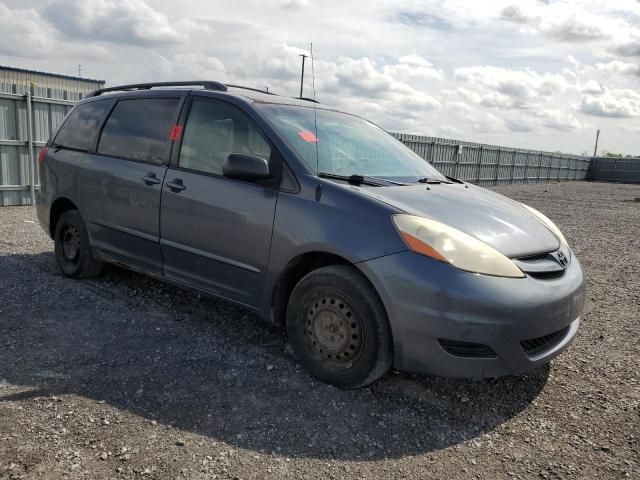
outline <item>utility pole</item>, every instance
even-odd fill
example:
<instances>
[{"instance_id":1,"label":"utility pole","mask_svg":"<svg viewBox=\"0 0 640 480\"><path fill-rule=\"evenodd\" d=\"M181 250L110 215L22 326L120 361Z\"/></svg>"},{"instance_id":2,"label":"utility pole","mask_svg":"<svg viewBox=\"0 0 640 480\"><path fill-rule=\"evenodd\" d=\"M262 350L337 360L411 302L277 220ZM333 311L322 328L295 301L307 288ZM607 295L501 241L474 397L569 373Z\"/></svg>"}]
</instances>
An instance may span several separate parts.
<instances>
[{"instance_id":1,"label":"utility pole","mask_svg":"<svg viewBox=\"0 0 640 480\"><path fill-rule=\"evenodd\" d=\"M78 64L78 77L81 77L82 75L82 68L81 64Z\"/></svg>"},{"instance_id":2,"label":"utility pole","mask_svg":"<svg viewBox=\"0 0 640 480\"><path fill-rule=\"evenodd\" d=\"M596 133L595 145L593 157L596 157L597 155L598 142L599 138L600 130L598 129Z\"/></svg>"},{"instance_id":3,"label":"utility pole","mask_svg":"<svg viewBox=\"0 0 640 480\"><path fill-rule=\"evenodd\" d=\"M302 58L302 69L300 87L300 98L302 98L303 94L304 71L305 65L305 59L309 56L305 54L300 54L300 55Z\"/></svg>"}]
</instances>

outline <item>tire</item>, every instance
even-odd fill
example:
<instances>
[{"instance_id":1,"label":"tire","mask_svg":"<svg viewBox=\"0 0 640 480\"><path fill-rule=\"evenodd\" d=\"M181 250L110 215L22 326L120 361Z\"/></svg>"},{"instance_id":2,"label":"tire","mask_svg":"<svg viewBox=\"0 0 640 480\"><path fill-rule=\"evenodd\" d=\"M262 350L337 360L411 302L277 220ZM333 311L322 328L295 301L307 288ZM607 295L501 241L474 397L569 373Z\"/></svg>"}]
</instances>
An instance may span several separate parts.
<instances>
[{"instance_id":1,"label":"tire","mask_svg":"<svg viewBox=\"0 0 640 480\"><path fill-rule=\"evenodd\" d=\"M366 279L353 267L342 265L333 265L312 271L300 280L289 298L286 317L287 334L293 351L304 367L316 378L344 389L359 388L374 382L388 371L392 363L392 338L385 310L376 292Z\"/></svg>"},{"instance_id":2,"label":"tire","mask_svg":"<svg viewBox=\"0 0 640 480\"><path fill-rule=\"evenodd\" d=\"M90 242L88 233L83 220L78 210L68 210L63 213L56 223L54 235L55 253L57 263L60 269L65 276L73 278L86 278L93 277L99 274L102 268L102 262L95 258Z\"/></svg>"}]
</instances>

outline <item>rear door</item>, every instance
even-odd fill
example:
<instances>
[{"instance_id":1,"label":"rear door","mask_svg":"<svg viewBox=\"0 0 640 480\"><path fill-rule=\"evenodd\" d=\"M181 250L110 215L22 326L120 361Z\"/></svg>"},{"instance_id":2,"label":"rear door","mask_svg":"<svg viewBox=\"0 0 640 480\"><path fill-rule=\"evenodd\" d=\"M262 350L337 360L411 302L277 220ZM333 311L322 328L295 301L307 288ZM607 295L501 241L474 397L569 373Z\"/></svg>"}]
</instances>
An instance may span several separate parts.
<instances>
[{"instance_id":1,"label":"rear door","mask_svg":"<svg viewBox=\"0 0 640 480\"><path fill-rule=\"evenodd\" d=\"M276 202L281 159L260 130L244 112L229 103L200 96L193 96L180 145L175 145L176 161L167 172L162 195L161 222L161 242L166 276L198 287L245 304L255 306L264 281L268 261ZM222 177L222 165L228 153L248 153L262 156L269 160L273 179L261 182L248 182Z\"/></svg>"},{"instance_id":2,"label":"rear door","mask_svg":"<svg viewBox=\"0 0 640 480\"><path fill-rule=\"evenodd\" d=\"M159 241L160 230L159 223L161 189L167 167L171 143L169 137L171 128L177 120L181 95L169 95L164 93L140 97L125 97L118 99L105 122L93 153L88 156L83 178L79 178L81 200L86 212L92 243L111 259L151 273L162 274L162 257Z\"/></svg>"}]
</instances>

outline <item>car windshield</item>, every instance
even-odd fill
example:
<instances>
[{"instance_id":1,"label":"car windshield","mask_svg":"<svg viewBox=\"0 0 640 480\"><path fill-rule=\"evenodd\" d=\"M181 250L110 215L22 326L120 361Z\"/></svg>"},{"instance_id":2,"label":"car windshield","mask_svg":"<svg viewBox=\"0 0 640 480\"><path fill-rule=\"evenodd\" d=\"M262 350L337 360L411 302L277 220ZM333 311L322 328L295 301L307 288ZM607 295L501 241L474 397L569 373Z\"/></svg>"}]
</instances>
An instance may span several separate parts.
<instances>
[{"instance_id":1,"label":"car windshield","mask_svg":"<svg viewBox=\"0 0 640 480\"><path fill-rule=\"evenodd\" d=\"M446 181L445 177L414 152L382 129L370 122L353 115L317 108L314 113L314 108L298 106L270 104L256 104L257 108L263 113L272 125L296 151L302 159L318 173L349 177L353 175L379 178L400 182L416 182L424 178Z\"/></svg>"}]
</instances>

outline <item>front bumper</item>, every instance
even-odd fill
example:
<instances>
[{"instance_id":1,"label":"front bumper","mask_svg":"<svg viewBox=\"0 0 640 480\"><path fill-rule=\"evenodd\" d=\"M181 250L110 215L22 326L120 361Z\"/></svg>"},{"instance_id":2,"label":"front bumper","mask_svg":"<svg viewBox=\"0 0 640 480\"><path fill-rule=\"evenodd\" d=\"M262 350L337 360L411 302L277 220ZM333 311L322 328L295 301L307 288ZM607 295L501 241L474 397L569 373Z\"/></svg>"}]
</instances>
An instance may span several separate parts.
<instances>
[{"instance_id":1,"label":"front bumper","mask_svg":"<svg viewBox=\"0 0 640 480\"><path fill-rule=\"evenodd\" d=\"M579 262L574 255L563 276L551 279L537 279L527 276L521 279L495 277L465 272L410 251L406 251L357 264L359 268L375 286L386 308L393 336L394 350L394 367L404 371L453 377L483 378L523 372L547 363L569 346L577 331L585 295L585 282ZM491 358L454 355L443 347L442 339L487 346L496 354ZM526 352L522 342L550 335L555 334L552 341L537 350Z\"/></svg>"}]
</instances>

